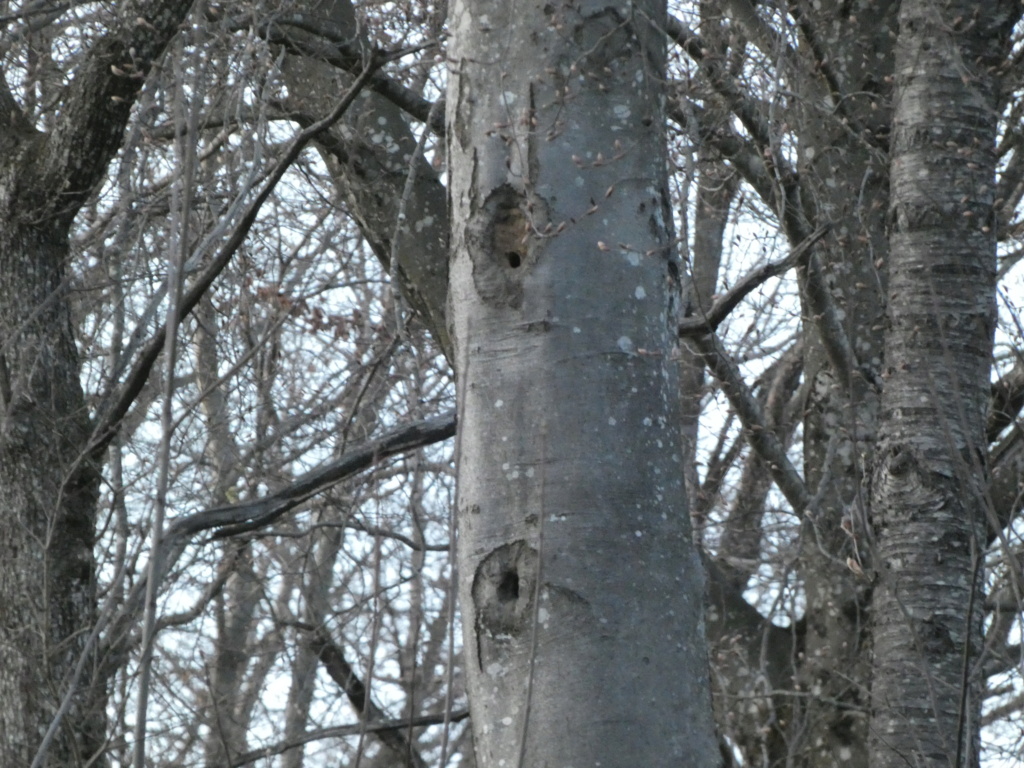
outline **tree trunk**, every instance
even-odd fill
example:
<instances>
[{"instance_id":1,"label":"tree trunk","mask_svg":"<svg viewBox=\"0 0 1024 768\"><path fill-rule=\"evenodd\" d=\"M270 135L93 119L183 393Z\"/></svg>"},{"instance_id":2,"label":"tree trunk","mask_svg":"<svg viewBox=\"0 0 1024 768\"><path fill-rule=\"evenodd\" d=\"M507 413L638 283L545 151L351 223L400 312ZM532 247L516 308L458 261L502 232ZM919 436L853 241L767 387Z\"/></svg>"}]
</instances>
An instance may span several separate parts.
<instances>
[{"instance_id":1,"label":"tree trunk","mask_svg":"<svg viewBox=\"0 0 1024 768\"><path fill-rule=\"evenodd\" d=\"M453 250L450 302L459 394L458 503L460 583L468 685L480 766L643 765L716 765L720 760L712 726L703 620L703 573L692 543L683 487L674 341L679 282L666 183L662 90L665 60L661 2L507 4L504 0L459 0L452 5L448 129Z\"/></svg>"},{"instance_id":2,"label":"tree trunk","mask_svg":"<svg viewBox=\"0 0 1024 768\"><path fill-rule=\"evenodd\" d=\"M90 431L79 376L79 362L68 311L65 267L68 255L66 230L34 226L13 210L12 178L0 180L0 325L3 421L0 441L0 693L0 765L29 766L40 738L65 692L62 683L77 660L96 608L93 549L95 505L99 481L97 468L80 454ZM103 690L86 689L75 692L68 724L51 751L51 765L82 765L103 746L105 717Z\"/></svg>"},{"instance_id":3,"label":"tree trunk","mask_svg":"<svg viewBox=\"0 0 1024 768\"><path fill-rule=\"evenodd\" d=\"M886 376L871 491L877 549L878 584L875 591L873 687L869 745L871 766L977 766L981 683L974 668L982 646L982 575L986 536L986 424L995 315L996 253L993 200L997 106L994 70L1010 33L1000 22L1000 3L904 1L900 13L891 161L890 274L885 345Z\"/></svg>"},{"instance_id":4,"label":"tree trunk","mask_svg":"<svg viewBox=\"0 0 1024 768\"><path fill-rule=\"evenodd\" d=\"M178 28L192 3L179 0L122 3L105 33L90 28L88 44L67 70L74 72L59 92L60 104L45 134L36 129L35 116L25 114L3 77L0 82L0 465L0 766L30 766L59 707L67 699L69 707L40 764L47 766L97 765L105 742L105 681L86 678L74 691L67 691L68 677L80 657L95 615L94 527L100 475L96 457L86 453L91 431L69 305L69 232L77 211L105 177L107 165L121 144L123 131L143 78Z\"/></svg>"},{"instance_id":5,"label":"tree trunk","mask_svg":"<svg viewBox=\"0 0 1024 768\"><path fill-rule=\"evenodd\" d=\"M815 691L817 696L780 698L781 713L788 726L784 753L772 755L779 764L786 758L805 768L836 762L847 768L867 768L867 713L870 696L870 585L845 566L846 559L863 560L863 553L842 522L858 537L863 536L864 500L862 490L876 436L879 398L866 377L858 371L840 371L829 360L828 324L821 319L806 278L801 281L804 323L806 400L803 424L804 473L810 492L820 494L820 504L802 524L800 570L806 596L805 648L794 680L801 689ZM891 86L883 75L891 70L898 1L884 0L873 3L869 12L840 0L825 0L819 3L802 2L798 17L801 95L796 107L803 212L818 224L829 222L833 228L816 252L823 267L821 276L840 315L838 324L861 366L876 375L882 355L882 321L887 259L885 223L888 195L885 149L891 114Z\"/></svg>"}]
</instances>

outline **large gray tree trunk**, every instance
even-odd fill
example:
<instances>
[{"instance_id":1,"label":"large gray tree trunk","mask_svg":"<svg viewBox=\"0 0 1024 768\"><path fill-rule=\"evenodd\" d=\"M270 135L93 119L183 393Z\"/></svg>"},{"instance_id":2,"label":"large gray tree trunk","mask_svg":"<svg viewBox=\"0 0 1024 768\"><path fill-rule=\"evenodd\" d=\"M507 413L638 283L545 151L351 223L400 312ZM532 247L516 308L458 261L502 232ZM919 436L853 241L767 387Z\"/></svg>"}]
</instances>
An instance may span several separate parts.
<instances>
[{"instance_id":1,"label":"large gray tree trunk","mask_svg":"<svg viewBox=\"0 0 1024 768\"><path fill-rule=\"evenodd\" d=\"M665 11L659 1L508 4L505 0L459 0L452 5L448 128L453 252L450 305L459 393L458 499L460 591L465 637L467 677L479 763L483 766L644 765L716 765L719 759L712 724L703 621L703 574L693 546L683 492L674 340L679 274L670 225L662 116L663 38L656 28Z\"/></svg>"},{"instance_id":2,"label":"large gray tree trunk","mask_svg":"<svg viewBox=\"0 0 1024 768\"><path fill-rule=\"evenodd\" d=\"M877 546L878 581L874 603L874 649L870 759L873 768L892 766L977 766L981 684L975 668L982 646L982 560L986 545L986 424L995 315L994 147L997 113L995 70L1009 34L999 3L904 0L900 13L891 161L890 274L885 345L886 371L871 496Z\"/></svg>"}]
</instances>

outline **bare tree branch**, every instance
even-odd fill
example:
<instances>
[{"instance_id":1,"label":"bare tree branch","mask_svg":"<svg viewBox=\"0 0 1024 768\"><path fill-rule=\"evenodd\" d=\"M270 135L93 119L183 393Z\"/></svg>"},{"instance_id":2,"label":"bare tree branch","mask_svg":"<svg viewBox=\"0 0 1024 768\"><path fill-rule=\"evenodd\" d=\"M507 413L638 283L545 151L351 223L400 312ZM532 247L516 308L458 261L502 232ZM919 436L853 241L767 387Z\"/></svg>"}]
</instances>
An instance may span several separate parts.
<instances>
[{"instance_id":1,"label":"bare tree branch","mask_svg":"<svg viewBox=\"0 0 1024 768\"><path fill-rule=\"evenodd\" d=\"M720 342L714 334L691 337L691 342L699 352L711 372L719 381L727 397L740 419L751 447L759 454L766 463L775 482L797 515L802 515L809 509L811 497L803 480L790 460L776 434L766 426L761 406L745 384L735 364L723 350Z\"/></svg>"},{"instance_id":2,"label":"bare tree branch","mask_svg":"<svg viewBox=\"0 0 1024 768\"><path fill-rule=\"evenodd\" d=\"M311 630L309 641L327 672L335 682L344 692L350 703L367 725L382 718L383 713L373 701L369 691L346 659L342 650L336 645L323 627ZM373 731L385 746L395 754L405 768L427 768L423 758L408 739L408 727L404 728L378 728Z\"/></svg>"},{"instance_id":3,"label":"bare tree branch","mask_svg":"<svg viewBox=\"0 0 1024 768\"><path fill-rule=\"evenodd\" d=\"M311 742L357 735L361 733L374 733L380 731L415 728L458 722L469 718L469 709L460 709L447 714L443 713L430 715L424 715L406 719L390 720L378 723L358 723L306 732L302 737L279 743L251 751L233 760L230 764L232 768L239 768L259 760L277 755Z\"/></svg>"},{"instance_id":4,"label":"bare tree branch","mask_svg":"<svg viewBox=\"0 0 1024 768\"><path fill-rule=\"evenodd\" d=\"M987 438L990 443L996 441L1004 429L1014 422L1024 406L1024 355L1010 371L992 385L992 400L987 427Z\"/></svg>"},{"instance_id":5,"label":"bare tree branch","mask_svg":"<svg viewBox=\"0 0 1024 768\"><path fill-rule=\"evenodd\" d=\"M340 458L308 472L278 492L254 501L206 510L175 521L169 526L165 542L175 538L189 539L198 533L215 528L222 528L215 537L223 538L258 529L270 524L311 497L384 459L441 441L454 436L456 419L454 410L442 415L398 428L375 440L370 441L347 452Z\"/></svg>"},{"instance_id":6,"label":"bare tree branch","mask_svg":"<svg viewBox=\"0 0 1024 768\"><path fill-rule=\"evenodd\" d=\"M328 116L300 131L270 172L266 181L220 250L203 272L189 287L182 297L179 321L188 316L243 243L261 208L285 173L311 141L338 121L366 85L372 75L389 57L374 55L367 63L363 72ZM87 455L99 457L115 434L119 424L142 389L165 343L168 328L164 325L156 331L143 350L119 391L110 393L104 398L106 406L97 421Z\"/></svg>"},{"instance_id":7,"label":"bare tree branch","mask_svg":"<svg viewBox=\"0 0 1024 768\"><path fill-rule=\"evenodd\" d=\"M769 279L783 274L807 258L810 249L830 230L830 224L821 225L796 247L784 258L755 269L739 280L733 287L717 300L703 317L687 317L679 323L679 336L686 337L704 334L710 331L715 331L718 327L749 293Z\"/></svg>"},{"instance_id":8,"label":"bare tree branch","mask_svg":"<svg viewBox=\"0 0 1024 768\"><path fill-rule=\"evenodd\" d=\"M255 30L266 42L281 46L289 53L325 62L339 69L355 74L360 73L365 52L358 42L328 20L322 17L312 18L308 13L277 14ZM390 101L409 115L428 126L438 136L444 136L444 105L442 99L432 114L434 103L381 72L374 72L367 87ZM251 30L250 20L246 18L238 22L239 29ZM429 43L420 49L434 47L437 43ZM306 34L298 35L289 28ZM412 48L404 53L414 52Z\"/></svg>"}]
</instances>

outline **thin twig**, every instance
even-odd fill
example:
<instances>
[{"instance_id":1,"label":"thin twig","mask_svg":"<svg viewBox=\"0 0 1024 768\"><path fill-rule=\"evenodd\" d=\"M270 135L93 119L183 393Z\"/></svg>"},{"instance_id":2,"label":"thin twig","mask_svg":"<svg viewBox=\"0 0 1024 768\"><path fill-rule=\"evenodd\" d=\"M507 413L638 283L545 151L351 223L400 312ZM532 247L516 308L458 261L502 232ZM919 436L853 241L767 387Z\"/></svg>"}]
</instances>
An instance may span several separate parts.
<instances>
[{"instance_id":1,"label":"thin twig","mask_svg":"<svg viewBox=\"0 0 1024 768\"><path fill-rule=\"evenodd\" d=\"M708 312L702 316L688 317L679 322L678 331L679 335L685 337L705 334L716 330L719 326L747 295L770 278L778 276L804 261L809 254L810 250L831 228L830 223L820 226L796 247L783 259L767 264L748 273L727 292L716 300Z\"/></svg>"},{"instance_id":2,"label":"thin twig","mask_svg":"<svg viewBox=\"0 0 1024 768\"><path fill-rule=\"evenodd\" d=\"M374 56L367 63L362 73L328 116L299 132L272 170L262 188L245 212L225 243L207 267L184 294L178 316L179 323L189 314L227 265L245 240L262 207L286 172L310 142L337 122L369 81L372 75L386 60L387 56ZM98 421L85 455L99 458L117 430L118 426L145 384L159 355L165 346L168 326L164 325L155 332L143 350L119 391L105 398L110 403Z\"/></svg>"},{"instance_id":3,"label":"thin twig","mask_svg":"<svg viewBox=\"0 0 1024 768\"><path fill-rule=\"evenodd\" d=\"M811 498L803 480L790 460L781 442L775 432L767 427L761 407L744 382L734 362L720 347L720 342L714 334L705 334L691 339L705 364L722 386L724 392L744 427L744 433L751 447L766 464L773 479L797 515L802 515L809 507Z\"/></svg>"},{"instance_id":4,"label":"thin twig","mask_svg":"<svg viewBox=\"0 0 1024 768\"><path fill-rule=\"evenodd\" d=\"M172 198L177 201L177 222L172 222L177 242L168 261L168 301L165 324L167 330L166 376L161 407L161 437L157 462L156 497L150 531L151 551L159 551L163 532L170 478L171 437L174 429L174 402L178 331L180 320L180 306L185 276L184 268L190 240L189 220L191 212L196 164L196 142L187 140L183 104L186 98L180 56L174 56L176 91L176 148L182 159L183 172ZM136 710L133 752L133 765L137 768L145 768L146 756L147 716L157 623L158 559L152 558L149 564L136 695ZM199 110L193 102L189 107L189 129L195 133ZM179 37L178 46L184 45Z\"/></svg>"}]
</instances>

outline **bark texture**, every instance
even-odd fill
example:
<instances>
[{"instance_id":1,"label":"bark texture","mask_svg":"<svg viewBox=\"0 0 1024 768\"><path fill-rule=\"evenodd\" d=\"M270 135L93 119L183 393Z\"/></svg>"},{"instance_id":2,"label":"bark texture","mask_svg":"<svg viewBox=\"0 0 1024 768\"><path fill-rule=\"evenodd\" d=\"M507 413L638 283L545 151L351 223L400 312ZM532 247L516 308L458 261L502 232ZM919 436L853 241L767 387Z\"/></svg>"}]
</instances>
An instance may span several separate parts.
<instances>
[{"instance_id":1,"label":"bark texture","mask_svg":"<svg viewBox=\"0 0 1024 768\"><path fill-rule=\"evenodd\" d=\"M871 491L879 574L874 603L874 664L869 748L871 766L977 766L981 684L974 668L982 646L982 558L986 543L986 424L995 310L996 252L993 201L997 107L994 67L1005 48L1008 33L1001 3L905 1L900 10L891 160L890 272L885 343L886 375Z\"/></svg>"},{"instance_id":2,"label":"bark texture","mask_svg":"<svg viewBox=\"0 0 1024 768\"><path fill-rule=\"evenodd\" d=\"M804 270L800 276L804 323L804 377L806 383L803 426L804 473L810 493L820 493L818 506L804 519L799 566L807 601L803 655L794 682L817 695L780 700L787 736L772 757L777 765L787 758L806 768L835 762L851 768L867 768L867 714L870 696L870 583L857 577L845 564L847 557L869 568L859 543L842 525L861 538L867 501L862 492L877 434L879 398L865 375L837 364L829 348L848 343L860 367L875 375L882 358L882 321L888 252L885 225L888 198L887 143L890 127L892 86L883 73L891 72L898 1L881 0L855 5L837 0L798 3L800 99L794 111L799 139L800 213L818 224L829 222L833 228L816 252L820 266L816 275ZM835 317L823 315L816 291L827 291L836 309ZM784 211L780 218L795 218L793 211Z\"/></svg>"},{"instance_id":3,"label":"bark texture","mask_svg":"<svg viewBox=\"0 0 1024 768\"><path fill-rule=\"evenodd\" d=\"M74 75L60 91L60 109L46 133L38 131L4 82L0 79L0 409L0 743L0 766L29 766L48 726L66 696L72 705L42 764L50 767L94 764L105 742L105 683L98 679L67 692L66 678L78 659L95 613L94 521L100 469L86 450L91 426L79 377L79 363L68 300L69 230L75 214L105 176L107 165L120 146L123 130L142 79L176 31L192 3L164 1L121 3L106 32L97 35L75 63Z\"/></svg>"},{"instance_id":4,"label":"bark texture","mask_svg":"<svg viewBox=\"0 0 1024 768\"><path fill-rule=\"evenodd\" d=\"M657 27L665 13L661 2L559 2L512 4L500 0L458 0L451 7L452 43L447 125L453 248L449 306L459 390L458 501L460 584L468 684L480 766L647 765L716 765L720 760L712 726L703 620L703 573L692 543L680 466L681 448L674 344L680 272L670 229L663 128L664 41Z\"/></svg>"},{"instance_id":5,"label":"bark texture","mask_svg":"<svg viewBox=\"0 0 1024 768\"><path fill-rule=\"evenodd\" d=\"M0 214L5 222L0 234L0 337L4 340L0 371L3 381L3 426L0 440L0 607L0 765L30 765L39 741L63 694L61 683L78 658L82 628L91 625L95 602L93 533L98 474L94 466L80 455L90 430L78 374L78 359L68 311L66 279L67 231L48 231L27 224L10 215L11 200L0 200ZM55 751L53 765L79 765L98 752L104 740L103 692L96 690L77 691L69 730L63 734Z\"/></svg>"}]
</instances>

